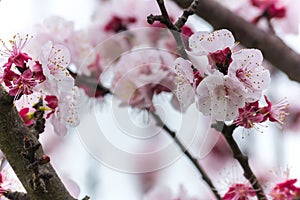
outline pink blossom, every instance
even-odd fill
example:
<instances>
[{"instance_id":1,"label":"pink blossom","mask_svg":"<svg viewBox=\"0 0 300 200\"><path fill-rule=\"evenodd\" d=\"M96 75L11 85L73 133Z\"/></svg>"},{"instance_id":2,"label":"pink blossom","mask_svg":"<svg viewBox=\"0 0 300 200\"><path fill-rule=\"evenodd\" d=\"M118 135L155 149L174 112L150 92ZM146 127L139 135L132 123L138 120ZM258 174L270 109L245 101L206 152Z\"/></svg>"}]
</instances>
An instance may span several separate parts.
<instances>
[{"instance_id":1,"label":"pink blossom","mask_svg":"<svg viewBox=\"0 0 300 200\"><path fill-rule=\"evenodd\" d=\"M69 21L57 16L53 16L44 20L43 24L36 25L35 33L35 37L28 49L34 55L39 55L40 51L40 47L49 41L50 41L55 45L63 45L68 48L69 51L72 58L71 62L73 63L78 71L78 74L84 74L89 76L92 73L86 67L93 62L96 56L91 52L93 48L87 31L80 30L80 31L75 30L73 22Z\"/></svg>"},{"instance_id":2,"label":"pink blossom","mask_svg":"<svg viewBox=\"0 0 300 200\"><path fill-rule=\"evenodd\" d=\"M263 15L267 18L269 19L274 18L284 18L286 15L286 7L284 6L279 4L278 2L281 2L278 0L251 0L251 4L256 7L263 11Z\"/></svg>"},{"instance_id":3,"label":"pink blossom","mask_svg":"<svg viewBox=\"0 0 300 200\"><path fill-rule=\"evenodd\" d=\"M31 68L34 74L34 77L40 82L42 82L46 80L46 78L43 72L42 66L40 62L39 61L35 61L35 62Z\"/></svg>"},{"instance_id":4,"label":"pink blossom","mask_svg":"<svg viewBox=\"0 0 300 200\"><path fill-rule=\"evenodd\" d=\"M267 106L263 107L262 112L266 113L266 117L272 122L276 122L280 124L281 125L285 124L285 118L288 114L286 110L289 104L288 103L286 99L283 99L278 102L274 104L271 103L265 95L264 97L267 104Z\"/></svg>"},{"instance_id":5,"label":"pink blossom","mask_svg":"<svg viewBox=\"0 0 300 200\"><path fill-rule=\"evenodd\" d=\"M238 114L238 108L243 107L245 103L244 92L243 87L242 89L241 83L236 81L227 75L225 76L221 73L219 71L215 71L212 75L210 75L203 79L197 88L196 92L197 94L197 109L205 115L211 115L213 119L219 121L232 120L236 118Z\"/></svg>"},{"instance_id":6,"label":"pink blossom","mask_svg":"<svg viewBox=\"0 0 300 200\"><path fill-rule=\"evenodd\" d=\"M23 49L26 45L29 40L29 35L27 34L25 38L20 38L22 37L18 34L14 36L12 40L8 41L11 45L11 49L7 47L4 41L2 40L0 40L1 41L3 46L5 49L0 51L0 55L8 57L8 59L7 63L3 66L7 67L11 67L12 64L14 64L19 67L22 68L24 68L24 64L29 60L32 58L26 53L22 52Z\"/></svg>"},{"instance_id":7,"label":"pink blossom","mask_svg":"<svg viewBox=\"0 0 300 200\"><path fill-rule=\"evenodd\" d=\"M297 179L289 179L284 182L276 184L276 185L272 190L270 194L270 195L273 199L274 200L290 200L299 199L300 197L300 188L295 186L294 184L297 182Z\"/></svg>"},{"instance_id":8,"label":"pink blossom","mask_svg":"<svg viewBox=\"0 0 300 200\"><path fill-rule=\"evenodd\" d=\"M62 135L66 134L69 126L74 127L79 124L79 120L77 111L78 109L78 99L80 98L80 94L79 89L74 86L74 80L71 76L67 69L70 62L70 54L67 48L62 45L54 45L53 46L51 42L47 42L42 48L41 54L39 59L42 66L43 73L46 79L36 87L36 91L42 93L40 94L47 97L45 99L47 107L51 110L48 112L46 117L50 119L50 121L54 128L55 133Z\"/></svg>"},{"instance_id":9,"label":"pink blossom","mask_svg":"<svg viewBox=\"0 0 300 200\"><path fill-rule=\"evenodd\" d=\"M54 95L48 95L45 97L45 101L48 103L46 104L51 110L51 112L47 114L46 118L49 118L55 111L55 110L58 106L58 98Z\"/></svg>"},{"instance_id":10,"label":"pink blossom","mask_svg":"<svg viewBox=\"0 0 300 200\"><path fill-rule=\"evenodd\" d=\"M91 39L91 43L95 46L102 42L109 37L113 35L122 31L129 30L130 33L130 38L128 41L128 37L118 37L118 47L126 50L137 44L155 44L161 40L156 40L157 36L162 37L161 31L164 26L160 23L155 23L154 25L150 25L147 21L147 17L151 14L160 14L160 10L156 3L152 1L148 0L144 1L126 0L112 0L99 3L95 10L93 17L93 25L89 29L89 38ZM180 16L182 11L174 2L170 1L165 1L169 14L171 19L176 19ZM132 32L130 31L139 28L144 28L147 27L156 27L145 32L144 29L139 29L142 31L136 31ZM183 27L184 34L190 34L192 31L189 27ZM170 38L170 35L167 35L167 38ZM159 32L159 28L161 29Z\"/></svg>"},{"instance_id":11,"label":"pink blossom","mask_svg":"<svg viewBox=\"0 0 300 200\"><path fill-rule=\"evenodd\" d=\"M152 99L155 94L158 94L164 91L169 92L174 88L173 79L174 75L172 72L171 67L173 64L173 57L168 53L163 51L155 50L144 50L142 51L137 49L137 50L130 53L122 56L114 68L115 75L113 79L112 92L125 104L140 108L152 108Z\"/></svg>"},{"instance_id":12,"label":"pink blossom","mask_svg":"<svg viewBox=\"0 0 300 200\"><path fill-rule=\"evenodd\" d=\"M176 89L174 93L178 101L180 108L179 110L185 112L190 105L195 102L195 94L196 88L199 84L201 82L202 78L199 74L200 73L195 73L192 68L192 64L188 61L181 58L177 58L175 61L174 67L176 75L175 79Z\"/></svg>"},{"instance_id":13,"label":"pink blossom","mask_svg":"<svg viewBox=\"0 0 300 200\"><path fill-rule=\"evenodd\" d=\"M71 76L67 69L70 62L70 54L67 48L61 45L55 45L53 46L51 42L47 42L42 48L41 56L40 57L40 61L42 65L43 73L46 78L46 80L38 86L38 90L42 90L47 92L51 94L55 91L59 91L70 92L74 86L74 80Z\"/></svg>"},{"instance_id":14,"label":"pink blossom","mask_svg":"<svg viewBox=\"0 0 300 200\"><path fill-rule=\"evenodd\" d=\"M229 66L232 61L231 54L232 56L232 49L235 44L235 40L231 32L227 30L223 29L221 30L215 31L211 33L209 32L197 32L192 35L189 39L189 46L192 52L188 52L190 58L195 67L201 72L204 72L205 74L210 73L217 69L226 75ZM207 56L206 64L198 62L199 56Z\"/></svg>"},{"instance_id":15,"label":"pink blossom","mask_svg":"<svg viewBox=\"0 0 300 200\"><path fill-rule=\"evenodd\" d=\"M248 200L252 197L256 196L256 192L255 191L250 184L246 184L236 183L229 188L227 192L222 199L223 200Z\"/></svg>"},{"instance_id":16,"label":"pink blossom","mask_svg":"<svg viewBox=\"0 0 300 200\"><path fill-rule=\"evenodd\" d=\"M285 117L289 114L286 111L288 104L286 100L287 99L284 99L273 105L268 99L265 95L264 97L267 104L267 106L261 107L259 107L258 101L251 103L246 103L245 107L243 108L239 108L239 116L235 119L234 123L239 126L242 126L246 128L253 128L255 123L260 123L264 122L269 119L269 121L279 123L280 125L284 124Z\"/></svg>"},{"instance_id":17,"label":"pink blossom","mask_svg":"<svg viewBox=\"0 0 300 200\"><path fill-rule=\"evenodd\" d=\"M28 95L33 93L33 90L37 83L35 79L31 70L29 69L27 69L21 74L20 75L16 73L9 68L5 68L2 79L5 84L9 89L9 93L11 96L15 96L16 98L17 99L23 95L23 94Z\"/></svg>"},{"instance_id":18,"label":"pink blossom","mask_svg":"<svg viewBox=\"0 0 300 200\"><path fill-rule=\"evenodd\" d=\"M32 118L33 120L33 114L28 111L31 109L27 108L24 108L20 110L19 113L24 122L26 126L28 126L32 124L33 124Z\"/></svg>"},{"instance_id":19,"label":"pink blossom","mask_svg":"<svg viewBox=\"0 0 300 200\"><path fill-rule=\"evenodd\" d=\"M268 30L269 28L267 21L268 20L274 28L277 33L298 34L299 16L298 8L300 4L299 0L253 0L225 1L217 0L222 4L229 8L234 12L248 21L255 23L261 28Z\"/></svg>"},{"instance_id":20,"label":"pink blossom","mask_svg":"<svg viewBox=\"0 0 300 200\"><path fill-rule=\"evenodd\" d=\"M239 108L239 116L234 121L235 124L239 126L242 126L246 128L253 128L255 123L260 123L265 121L265 114L261 113L260 111L261 111L258 104L258 101L251 103L246 103L245 107L243 108Z\"/></svg>"},{"instance_id":21,"label":"pink blossom","mask_svg":"<svg viewBox=\"0 0 300 200\"><path fill-rule=\"evenodd\" d=\"M67 92L58 92L54 94L56 95L50 95L46 97L45 101L47 102L47 106L51 109L50 113L48 113L47 117L49 118L51 123L54 128L55 133L59 135L66 135L68 130L68 127L75 127L79 125L80 119L79 121L78 110L78 105L80 101L81 95L81 91L76 87L74 87L71 91Z\"/></svg>"},{"instance_id":22,"label":"pink blossom","mask_svg":"<svg viewBox=\"0 0 300 200\"><path fill-rule=\"evenodd\" d=\"M30 69L26 69L23 74L19 75L17 79L15 78L13 79L13 83L11 87L9 89L9 94L13 96L19 96L24 95L22 94L28 95L33 93L33 89L37 84L36 80L33 78L33 74L31 70Z\"/></svg>"},{"instance_id":23,"label":"pink blossom","mask_svg":"<svg viewBox=\"0 0 300 200\"><path fill-rule=\"evenodd\" d=\"M134 17L120 18L122 17L116 16L112 16L112 18L107 23L104 27L104 31L111 32L109 31L116 33L127 30L127 26L135 23L137 19Z\"/></svg>"},{"instance_id":24,"label":"pink blossom","mask_svg":"<svg viewBox=\"0 0 300 200\"><path fill-rule=\"evenodd\" d=\"M260 99L262 91L267 88L271 80L269 71L265 69L265 68L261 66L263 59L262 53L256 49L243 49L233 54L232 57L233 61L228 70L229 70L228 75L233 78L239 81L243 84L246 91L246 101L251 101L252 102Z\"/></svg>"}]
</instances>

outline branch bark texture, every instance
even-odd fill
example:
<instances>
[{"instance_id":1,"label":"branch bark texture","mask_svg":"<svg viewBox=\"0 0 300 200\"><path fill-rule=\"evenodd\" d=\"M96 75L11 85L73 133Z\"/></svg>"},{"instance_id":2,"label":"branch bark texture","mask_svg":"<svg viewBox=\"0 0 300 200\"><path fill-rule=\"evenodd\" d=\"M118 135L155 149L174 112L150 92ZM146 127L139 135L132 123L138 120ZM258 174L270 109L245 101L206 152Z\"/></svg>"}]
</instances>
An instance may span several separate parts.
<instances>
[{"instance_id":1,"label":"branch bark texture","mask_svg":"<svg viewBox=\"0 0 300 200\"><path fill-rule=\"evenodd\" d=\"M234 34L235 38L245 46L249 48L256 48L261 50L265 58L272 64L276 67L283 72L287 74L290 79L295 81L300 82L300 55L294 51L289 47L278 37L272 33L268 33L260 29L253 24L246 21L218 3L213 0L199 0L199 4L195 10L195 13L202 18L212 25L216 29L220 29L225 28L230 30ZM187 8L193 1L191 0L172 0L176 3L183 8Z\"/></svg>"},{"instance_id":2,"label":"branch bark texture","mask_svg":"<svg viewBox=\"0 0 300 200\"><path fill-rule=\"evenodd\" d=\"M267 198L262 187L259 182L257 178L253 172L249 164L247 156L243 154L233 137L233 132L236 127L235 125L228 126L224 124L223 126L222 133L226 140L233 154L233 156L239 163L243 169L244 171L244 176L251 184L253 188L256 192L256 194L259 200L266 200Z\"/></svg>"},{"instance_id":3,"label":"branch bark texture","mask_svg":"<svg viewBox=\"0 0 300 200\"><path fill-rule=\"evenodd\" d=\"M0 89L0 133L0 149L2 150L17 176L22 183L26 190L30 200L75 200L68 192L53 168L49 163L42 166L41 171L52 175L49 184L46 188L48 192L41 191L34 188L31 180L35 179L34 178L32 172L28 167L28 161L21 155L24 151L24 136L29 138L38 142L36 137L29 131L22 120L13 104L13 99L1 86ZM44 155L42 148L39 148L38 153L37 151L38 156Z\"/></svg>"}]
</instances>

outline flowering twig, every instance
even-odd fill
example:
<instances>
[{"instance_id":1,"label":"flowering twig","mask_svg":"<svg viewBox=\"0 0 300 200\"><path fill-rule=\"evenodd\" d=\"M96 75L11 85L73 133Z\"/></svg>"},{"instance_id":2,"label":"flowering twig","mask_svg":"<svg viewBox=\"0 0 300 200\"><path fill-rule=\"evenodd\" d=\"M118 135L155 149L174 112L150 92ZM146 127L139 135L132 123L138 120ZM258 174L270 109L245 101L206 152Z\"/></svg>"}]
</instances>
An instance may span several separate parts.
<instances>
[{"instance_id":1,"label":"flowering twig","mask_svg":"<svg viewBox=\"0 0 300 200\"><path fill-rule=\"evenodd\" d=\"M202 178L210 188L211 190L214 194L217 199L221 199L221 198L211 180L200 164L197 159L195 159L187 149L177 137L175 132L169 129L169 127L165 124L163 122L159 116L157 114L153 113L152 114L156 121L157 125L161 127L173 138L175 142L178 146L182 152L183 152L196 168L200 174Z\"/></svg>"},{"instance_id":2,"label":"flowering twig","mask_svg":"<svg viewBox=\"0 0 300 200\"><path fill-rule=\"evenodd\" d=\"M27 196L32 200L41 200L39 199L50 200L56 199L75 200L68 192L53 168L49 163L44 165L40 168L39 175L47 174L51 174L52 177L49 181L46 188L47 192L37 189L33 187L32 180L34 179L32 171L29 166L28 158L24 157L24 138L25 136L32 141L38 147L39 142L34 134L25 125L16 109L13 104L13 98L5 91L3 87L0 87L0 106L1 110L0 115L0 147L14 171L25 188L27 192ZM41 147L36 152L36 156L39 158L45 155Z\"/></svg>"},{"instance_id":3,"label":"flowering twig","mask_svg":"<svg viewBox=\"0 0 300 200\"><path fill-rule=\"evenodd\" d=\"M252 23L246 21L229 10L225 8L215 1L209 0L199 0L199 4L195 10L195 14L201 17L211 24L215 29L219 29L226 28L233 32L238 41L239 41L245 46L251 48L255 48L260 49L263 53L265 58L269 61L276 67L280 70L287 74L290 79L295 81L300 82L300 68L294 66L300 66L300 56L290 48L279 38L275 35L264 31L260 29ZM194 1L190 0L172 0L183 8L187 8Z\"/></svg>"},{"instance_id":4,"label":"flowering twig","mask_svg":"<svg viewBox=\"0 0 300 200\"><path fill-rule=\"evenodd\" d=\"M196 8L199 2L198 0L194 0L192 4L188 8L184 10L183 14L178 19L174 24L170 18L164 3L164 0L157 0L157 2L161 11L161 15L152 15L148 16L148 24L152 24L156 21L158 21L166 26L171 32L176 41L177 45L177 50L182 58L188 59L187 54L184 47L181 35L181 31L189 16L194 14ZM197 169L201 175L203 180L207 183L217 199L221 199L221 198L212 182L209 177L200 164L197 159L194 158L181 142L176 136L176 133L169 129L162 121L159 116L154 113L152 114L156 120L157 125L162 126L165 131L172 137L180 149L189 159Z\"/></svg>"},{"instance_id":5,"label":"flowering twig","mask_svg":"<svg viewBox=\"0 0 300 200\"><path fill-rule=\"evenodd\" d=\"M257 178L250 167L250 166L248 162L248 157L242 153L238 145L234 139L233 136L233 132L236 127L234 124L230 126L223 124L222 134L223 134L233 154L233 156L239 163L240 164L244 171L244 176L251 184L253 188L254 189L255 189L257 196L259 200L265 200L267 199L265 193L264 195L264 191Z\"/></svg>"},{"instance_id":6,"label":"flowering twig","mask_svg":"<svg viewBox=\"0 0 300 200\"><path fill-rule=\"evenodd\" d=\"M149 15L147 19L149 24L153 24L156 21L158 21L166 26L171 32L176 41L177 45L177 50L180 55L184 58L187 59L187 55L184 47L181 35L181 31L189 16L194 14L199 1L197 0L193 1L193 3L186 9L184 11L181 17L179 17L177 21L174 24L171 20L168 13L164 3L164 0L157 0L157 2L161 11L161 15Z\"/></svg>"}]
</instances>

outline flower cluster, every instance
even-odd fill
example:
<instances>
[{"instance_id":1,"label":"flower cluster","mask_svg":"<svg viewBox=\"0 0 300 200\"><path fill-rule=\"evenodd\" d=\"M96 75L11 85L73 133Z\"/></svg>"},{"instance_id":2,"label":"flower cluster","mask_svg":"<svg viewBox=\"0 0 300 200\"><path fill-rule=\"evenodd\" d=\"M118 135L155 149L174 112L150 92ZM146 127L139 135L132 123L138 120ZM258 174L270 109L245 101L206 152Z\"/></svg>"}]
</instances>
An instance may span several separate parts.
<instances>
[{"instance_id":1,"label":"flower cluster","mask_svg":"<svg viewBox=\"0 0 300 200\"><path fill-rule=\"evenodd\" d=\"M261 98L262 92L270 84L270 73L262 65L263 57L261 52L256 49L245 49L234 51L235 43L234 38L231 32L227 30L219 30L212 33L206 32L198 32L192 35L189 39L189 46L192 51L188 51L191 62L178 57L175 63L175 71L177 75L177 88L175 92L184 112L191 103L196 100L196 104L199 111L206 115L211 115L214 120L221 121L227 121L237 119L239 109L244 107L246 103L251 103L257 101Z\"/></svg>"},{"instance_id":2,"label":"flower cluster","mask_svg":"<svg viewBox=\"0 0 300 200\"><path fill-rule=\"evenodd\" d=\"M292 200L299 199L300 197L300 188L294 185L297 181L297 179L290 179L280 183L276 184L276 185L272 190L270 194L273 200Z\"/></svg>"},{"instance_id":3,"label":"flower cluster","mask_svg":"<svg viewBox=\"0 0 300 200\"><path fill-rule=\"evenodd\" d=\"M78 125L78 120L76 108L76 99L74 96L78 92L74 85L74 80L70 75L66 68L70 62L70 53L63 45L53 45L50 41L40 48L39 56L34 55L30 56L28 53L24 52L24 48L30 39L28 35L23 39L18 33L9 42L11 47L7 46L5 42L1 41L5 49L1 51L1 55L7 61L2 65L3 73L1 76L1 82L7 89L10 95L15 97L16 102L15 103L26 125L28 126L32 124L34 115L33 114L36 110L33 106L35 102L34 101L40 98L44 99L45 105L37 109L42 109L48 112L45 117L50 119L56 133L61 134L65 134L67 130L66 124L73 126Z\"/></svg>"},{"instance_id":4,"label":"flower cluster","mask_svg":"<svg viewBox=\"0 0 300 200\"><path fill-rule=\"evenodd\" d=\"M174 75L171 68L174 58L171 54L163 51L153 50L142 50L136 49L131 52L127 55L122 56L119 60L114 67L114 76L113 80L112 91L124 104L132 106L137 108L144 109L150 109L154 110L153 103L152 98L153 100L154 95L158 94L162 92L170 92L174 89L173 80Z\"/></svg>"},{"instance_id":5,"label":"flower cluster","mask_svg":"<svg viewBox=\"0 0 300 200\"><path fill-rule=\"evenodd\" d=\"M260 123L264 122L268 120L272 122L276 122L282 126L285 122L285 117L289 114L285 111L288 105L286 99L284 99L273 105L272 102L270 102L266 96L264 96L267 106L261 107L259 107L259 103L258 101L251 103L246 103L245 107L241 108L239 108L239 116L235 119L234 123L239 126L242 126L246 128L253 128L255 123Z\"/></svg>"},{"instance_id":6,"label":"flower cluster","mask_svg":"<svg viewBox=\"0 0 300 200\"><path fill-rule=\"evenodd\" d=\"M256 193L255 191L250 184L247 184L237 183L231 186L223 197L222 200L247 200L256 195Z\"/></svg>"}]
</instances>

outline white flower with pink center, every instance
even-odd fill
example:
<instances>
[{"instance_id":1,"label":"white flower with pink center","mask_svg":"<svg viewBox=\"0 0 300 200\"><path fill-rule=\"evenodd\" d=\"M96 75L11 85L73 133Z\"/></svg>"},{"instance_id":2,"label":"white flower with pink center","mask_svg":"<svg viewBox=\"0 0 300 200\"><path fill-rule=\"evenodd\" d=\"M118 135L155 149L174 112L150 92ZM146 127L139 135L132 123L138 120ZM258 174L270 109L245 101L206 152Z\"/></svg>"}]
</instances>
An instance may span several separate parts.
<instances>
[{"instance_id":1,"label":"white flower with pink center","mask_svg":"<svg viewBox=\"0 0 300 200\"><path fill-rule=\"evenodd\" d=\"M197 32L189 38L189 45L191 52L187 52L191 61L198 70L202 73L206 74L211 73L216 69L223 69L222 73L226 74L227 70L229 66L232 61L231 57L232 53L232 49L235 44L235 40L231 32L227 30L223 29L221 30L215 31L211 33L209 32ZM207 56L206 60L199 60L199 56Z\"/></svg>"},{"instance_id":2,"label":"white flower with pink center","mask_svg":"<svg viewBox=\"0 0 300 200\"><path fill-rule=\"evenodd\" d=\"M67 48L62 45L54 45L53 46L51 42L47 42L42 48L42 53L40 57L40 59L42 66L43 72L46 78L46 79L39 87L38 85L38 89L41 89L50 93L54 93L52 92L57 90L66 92L70 92L74 86L74 80L69 73L67 69L68 64L69 66L70 60L70 54Z\"/></svg>"},{"instance_id":3,"label":"white flower with pink center","mask_svg":"<svg viewBox=\"0 0 300 200\"><path fill-rule=\"evenodd\" d=\"M197 80L195 80L194 71L193 73L192 65L189 61L185 60L182 58L176 58L174 66L174 70L176 74L175 80L176 88L174 92L175 95L179 104L179 108L178 109L184 112L185 112L190 105L195 102L195 92L197 84Z\"/></svg>"},{"instance_id":4,"label":"white flower with pink center","mask_svg":"<svg viewBox=\"0 0 300 200\"><path fill-rule=\"evenodd\" d=\"M271 80L269 71L262 66L263 56L260 50L254 49L244 49L239 51L232 55L233 61L228 70L228 75L234 79L241 82L244 86L246 92L245 95L247 102L253 102L260 99L263 90L267 88Z\"/></svg>"},{"instance_id":5,"label":"white flower with pink center","mask_svg":"<svg viewBox=\"0 0 300 200\"><path fill-rule=\"evenodd\" d=\"M216 71L211 75L207 76L199 85L196 90L197 96L197 109L205 115L211 115L214 120L221 121L227 121L232 120L236 118L238 114L238 108L245 106L244 90L242 87L241 83L235 80L228 76L224 76L220 71Z\"/></svg>"},{"instance_id":6,"label":"white flower with pink center","mask_svg":"<svg viewBox=\"0 0 300 200\"><path fill-rule=\"evenodd\" d=\"M50 121L53 126L55 133L59 135L66 135L68 130L68 127L74 127L78 126L80 121L78 111L82 93L80 89L76 87L75 87L69 92L60 92L52 94L52 97L56 97L57 98L53 98L55 102L51 99L53 101L48 101L48 106L52 109L50 117ZM55 107L51 106L51 103L56 105Z\"/></svg>"}]
</instances>

